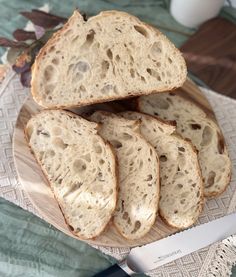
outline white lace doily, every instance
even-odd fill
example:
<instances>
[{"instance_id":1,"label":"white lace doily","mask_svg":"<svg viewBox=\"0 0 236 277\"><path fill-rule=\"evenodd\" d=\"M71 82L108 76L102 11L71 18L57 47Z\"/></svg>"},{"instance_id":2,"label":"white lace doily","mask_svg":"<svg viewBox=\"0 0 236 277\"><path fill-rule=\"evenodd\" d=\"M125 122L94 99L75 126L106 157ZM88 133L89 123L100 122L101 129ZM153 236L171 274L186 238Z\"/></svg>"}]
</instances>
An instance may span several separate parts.
<instances>
[{"instance_id":1,"label":"white lace doily","mask_svg":"<svg viewBox=\"0 0 236 277\"><path fill-rule=\"evenodd\" d=\"M1 143L0 154L0 196L8 200L37 215L37 212L25 194L20 183L18 182L12 154L12 136L16 119L23 102L29 93L28 89L22 87L16 74L10 71L0 86L0 139ZM209 277L217 276L221 277L230 276L232 265L236 263L236 236L230 238L206 248L200 250L157 269L149 273L150 276L167 277L171 276L176 277ZM236 101L208 90L202 89L204 93L210 102L215 112L228 146L233 168L233 173L231 183L227 190L219 197L206 202L203 214L199 217L199 222L203 223L233 212L236 208L236 113ZM131 250L127 248L112 248L96 247L103 252L112 256L118 259L121 259Z\"/></svg>"}]
</instances>

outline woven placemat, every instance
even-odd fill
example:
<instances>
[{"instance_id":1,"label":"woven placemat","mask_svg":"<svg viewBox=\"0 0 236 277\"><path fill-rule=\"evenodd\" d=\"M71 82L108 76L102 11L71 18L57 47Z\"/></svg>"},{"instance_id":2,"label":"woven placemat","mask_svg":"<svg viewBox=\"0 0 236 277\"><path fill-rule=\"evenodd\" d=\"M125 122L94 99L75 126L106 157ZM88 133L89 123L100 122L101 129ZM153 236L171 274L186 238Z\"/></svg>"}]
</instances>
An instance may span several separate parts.
<instances>
[{"instance_id":1,"label":"woven placemat","mask_svg":"<svg viewBox=\"0 0 236 277\"><path fill-rule=\"evenodd\" d=\"M0 86L0 140L1 144L0 153L0 196L39 216L39 214L25 194L22 187L17 178L17 174L14 164L12 150L12 136L18 113L24 101L29 94L29 89L23 88L17 75L10 70ZM152 271L147 275L160 277L171 276L191 277L196 276L200 277L207 276L229 276L231 271L232 265L236 263L236 237L230 237L230 238L198 251ZM202 88L203 92L210 102L215 112L228 146L233 168L233 174L230 186L220 197L207 201L203 213L200 217L198 223L204 223L232 212L236 209L236 113L236 101L208 90ZM112 256L120 260L128 253L130 249L126 248L95 247L103 252Z\"/></svg>"}]
</instances>

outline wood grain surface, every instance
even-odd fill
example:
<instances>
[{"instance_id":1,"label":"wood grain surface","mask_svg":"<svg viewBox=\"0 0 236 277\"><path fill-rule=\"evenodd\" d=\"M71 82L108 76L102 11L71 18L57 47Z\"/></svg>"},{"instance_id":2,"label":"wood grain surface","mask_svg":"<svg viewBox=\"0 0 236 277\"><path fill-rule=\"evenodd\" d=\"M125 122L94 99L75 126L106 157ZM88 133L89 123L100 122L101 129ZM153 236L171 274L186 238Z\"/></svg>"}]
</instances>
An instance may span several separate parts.
<instances>
[{"instance_id":1,"label":"wood grain surface","mask_svg":"<svg viewBox=\"0 0 236 277\"><path fill-rule=\"evenodd\" d=\"M30 151L24 136L24 128L27 122L34 114L38 113L41 109L30 96L26 101L20 111L15 128L13 139L13 153L16 167L19 179L25 191L40 215L41 215L43 219L68 235L78 239L78 238L71 233L64 220L64 218L49 186L43 174ZM142 239L129 241L120 236L111 224L110 224L105 232L96 239L87 241L95 245L119 247L129 247L146 244L157 240L176 232L175 228L171 228L164 224L159 217L158 217L150 232L144 237ZM187 97L202 107L212 118L216 120L210 105L197 86L189 80L187 80L183 87L179 91L183 96ZM126 100L126 104L122 101L105 104L100 104L99 108L115 111L120 111L129 105L130 100ZM79 114L82 112L97 108L97 106L93 106L93 107L74 110Z\"/></svg>"},{"instance_id":2,"label":"wood grain surface","mask_svg":"<svg viewBox=\"0 0 236 277\"><path fill-rule=\"evenodd\" d=\"M180 49L183 53L189 70L208 85L212 89L220 93L236 98L236 84L235 80L236 72L236 25L226 19L220 18L215 18L203 24L199 29Z\"/></svg>"}]
</instances>

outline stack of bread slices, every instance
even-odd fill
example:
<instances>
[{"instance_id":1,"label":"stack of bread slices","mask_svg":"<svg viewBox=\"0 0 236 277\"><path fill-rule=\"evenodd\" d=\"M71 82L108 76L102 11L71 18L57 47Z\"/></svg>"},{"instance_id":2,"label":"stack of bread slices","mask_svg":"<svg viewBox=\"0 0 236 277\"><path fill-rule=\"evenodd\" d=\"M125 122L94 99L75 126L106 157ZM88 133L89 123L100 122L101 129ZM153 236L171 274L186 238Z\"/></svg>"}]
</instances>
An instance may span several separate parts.
<instances>
[{"instance_id":1,"label":"stack of bread slices","mask_svg":"<svg viewBox=\"0 0 236 277\"><path fill-rule=\"evenodd\" d=\"M139 239L147 234L155 222L158 214L166 224L179 229L187 228L196 222L203 208L204 197L216 196L224 191L230 180L231 168L227 150L222 142L223 138L217 125L197 106L178 94L178 90L169 93L183 85L187 72L185 62L181 54L167 38L155 28L144 23L134 16L118 11L107 11L85 20L79 12L75 11L64 27L55 34L41 50L35 61L32 71L32 94L35 101L45 109L28 121L25 131L27 141L49 182L67 223L74 234L83 239L90 239L99 236L111 222L125 239ZM113 113L97 109L92 113L85 113L81 116L67 110L74 107L81 108L93 104L128 98L136 95L136 110Z\"/></svg>"}]
</instances>

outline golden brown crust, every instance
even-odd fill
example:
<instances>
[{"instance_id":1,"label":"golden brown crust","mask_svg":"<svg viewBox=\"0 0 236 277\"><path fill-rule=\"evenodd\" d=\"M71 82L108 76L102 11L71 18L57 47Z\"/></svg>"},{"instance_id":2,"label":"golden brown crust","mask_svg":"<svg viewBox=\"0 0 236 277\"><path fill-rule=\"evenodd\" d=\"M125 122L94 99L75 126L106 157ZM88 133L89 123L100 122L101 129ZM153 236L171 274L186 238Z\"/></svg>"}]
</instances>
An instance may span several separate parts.
<instances>
[{"instance_id":1,"label":"golden brown crust","mask_svg":"<svg viewBox=\"0 0 236 277\"><path fill-rule=\"evenodd\" d=\"M104 143L111 151L113 157L114 171L116 176L115 180L116 180L115 188L116 186L116 192L114 201L114 207L111 213L110 219L109 219L107 223L104 227L100 232L100 233L95 236L89 237L85 237L73 231L71 225L67 222L67 218L63 211L63 209L61 208L59 200L57 198L50 181L48 178L47 173L43 168L41 163L37 158L35 154L35 153L30 145L28 136L27 127L27 125L24 130L25 137L27 142L27 144L36 161L40 167L47 182L53 193L53 195L63 215L66 224L71 232L72 233L79 238L83 240L94 239L101 235L103 233L104 233L115 211L117 201L118 197L118 185L117 166L116 161L117 159L112 148L109 143L107 143L101 136L102 141L104 141ZM72 112L67 111L63 110L62 112L74 117L74 116L79 117L78 115ZM46 110L42 110L37 114L32 117L33 119L33 117L51 110L49 109Z\"/></svg>"}]
</instances>

